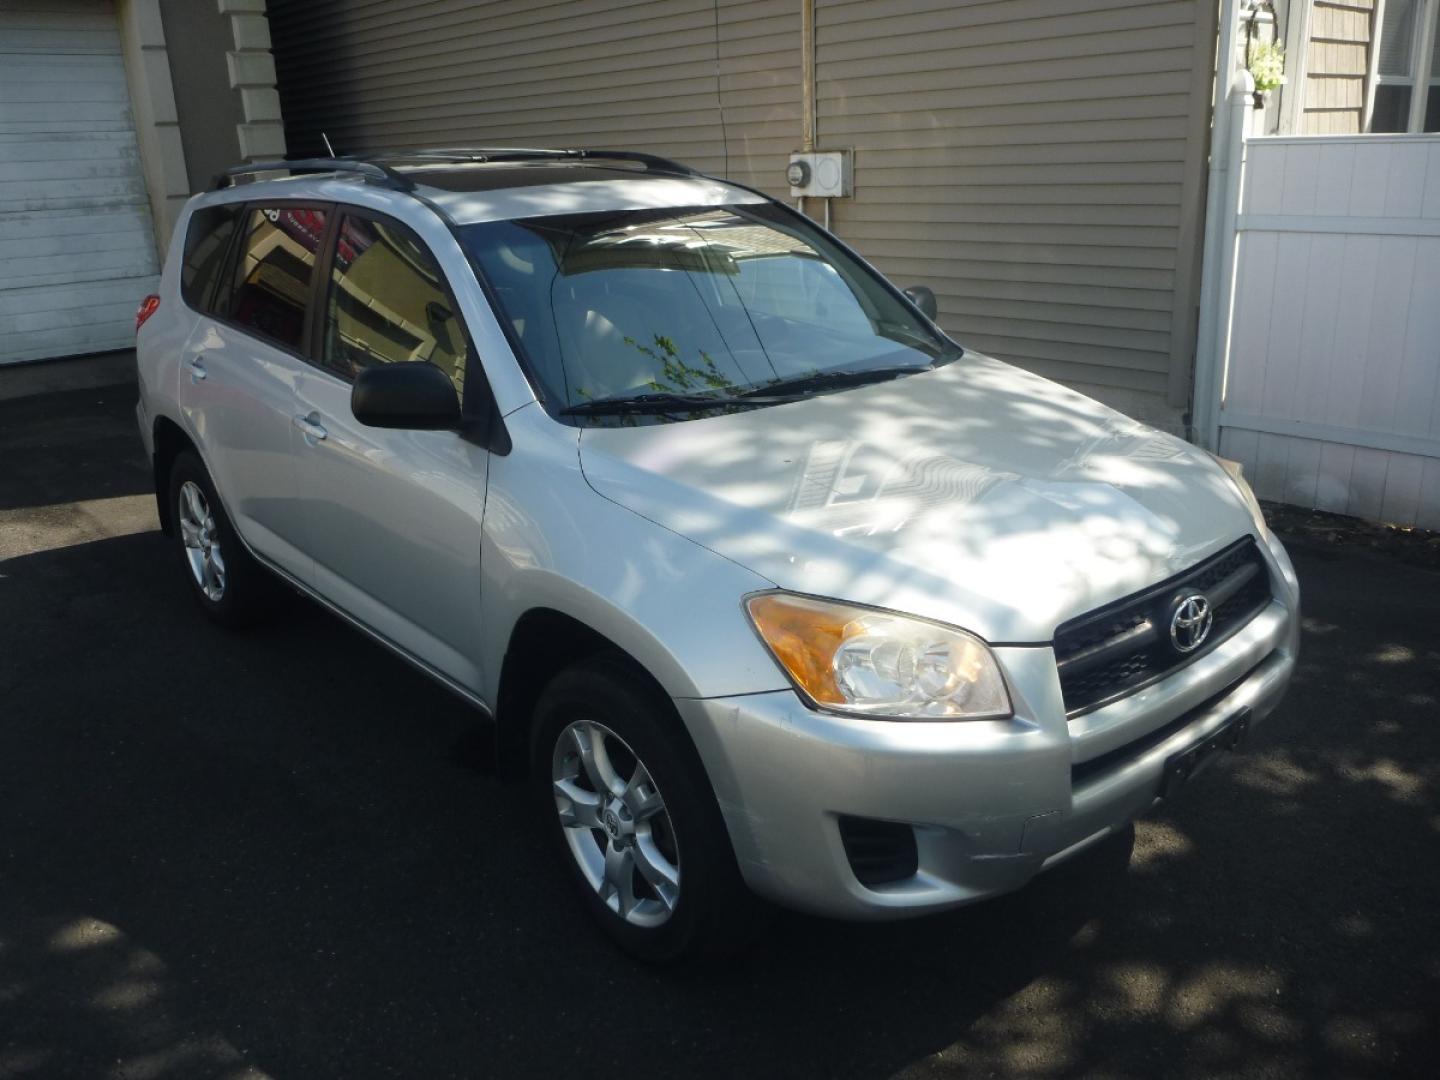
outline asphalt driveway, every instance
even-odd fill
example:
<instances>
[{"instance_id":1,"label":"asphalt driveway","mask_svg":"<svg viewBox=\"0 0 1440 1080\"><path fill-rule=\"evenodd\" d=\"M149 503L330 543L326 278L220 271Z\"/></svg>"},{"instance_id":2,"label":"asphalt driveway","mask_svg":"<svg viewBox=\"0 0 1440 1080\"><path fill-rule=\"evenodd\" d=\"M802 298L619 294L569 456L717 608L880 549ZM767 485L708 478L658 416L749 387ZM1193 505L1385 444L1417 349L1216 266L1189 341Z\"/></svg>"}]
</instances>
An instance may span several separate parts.
<instances>
[{"instance_id":1,"label":"asphalt driveway","mask_svg":"<svg viewBox=\"0 0 1440 1080\"><path fill-rule=\"evenodd\" d=\"M1242 754L1210 770L1179 802L1139 824L1133 846L1113 841L1011 897L918 923L857 927L783 915L754 954L730 971L662 974L632 964L592 930L538 841L523 791L487 771L484 741L465 706L333 618L297 598L272 629L236 637L207 624L194 606L155 526L147 469L133 423L134 386L103 384L124 365L79 379L0 371L0 1077L728 1076L847 1077L998 1075L1435 1075L1440 1034L1440 573L1341 545L1292 547L1305 591L1305 653L1290 697Z\"/></svg>"}]
</instances>

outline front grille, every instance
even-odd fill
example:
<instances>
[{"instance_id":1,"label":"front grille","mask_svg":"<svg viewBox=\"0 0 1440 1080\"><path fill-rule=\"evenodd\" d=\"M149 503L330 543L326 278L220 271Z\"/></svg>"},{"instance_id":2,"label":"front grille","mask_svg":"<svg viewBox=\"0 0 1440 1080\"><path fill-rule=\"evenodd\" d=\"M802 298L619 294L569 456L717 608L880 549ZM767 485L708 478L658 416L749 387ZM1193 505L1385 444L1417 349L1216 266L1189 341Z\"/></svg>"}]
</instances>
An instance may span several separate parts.
<instances>
[{"instance_id":1,"label":"front grille","mask_svg":"<svg viewBox=\"0 0 1440 1080\"><path fill-rule=\"evenodd\" d=\"M842 842L853 873L860 883L869 886L897 882L914 876L918 867L918 852L913 828L906 824L843 816L838 820Z\"/></svg>"},{"instance_id":2,"label":"front grille","mask_svg":"<svg viewBox=\"0 0 1440 1080\"><path fill-rule=\"evenodd\" d=\"M1246 538L1194 567L1141 592L1062 624L1056 631L1054 646L1067 715L1072 718L1087 713L1147 686L1203 656L1242 627L1269 602L1271 596L1268 570L1252 538ZM1193 592L1206 596L1214 620L1202 644L1192 652L1182 653L1171 642L1170 623L1177 601Z\"/></svg>"}]
</instances>

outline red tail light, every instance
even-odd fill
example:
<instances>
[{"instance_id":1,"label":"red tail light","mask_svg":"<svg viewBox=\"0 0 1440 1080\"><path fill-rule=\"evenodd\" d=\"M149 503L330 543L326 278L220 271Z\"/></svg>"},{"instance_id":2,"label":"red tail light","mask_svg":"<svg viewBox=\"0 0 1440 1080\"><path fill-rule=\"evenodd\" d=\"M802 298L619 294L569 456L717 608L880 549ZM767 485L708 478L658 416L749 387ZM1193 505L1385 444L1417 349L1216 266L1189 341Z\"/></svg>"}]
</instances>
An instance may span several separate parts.
<instances>
[{"instance_id":1,"label":"red tail light","mask_svg":"<svg viewBox=\"0 0 1440 1080\"><path fill-rule=\"evenodd\" d=\"M137 310L135 324L137 333L143 325L158 309L160 305L160 297L154 294L145 296Z\"/></svg>"}]
</instances>

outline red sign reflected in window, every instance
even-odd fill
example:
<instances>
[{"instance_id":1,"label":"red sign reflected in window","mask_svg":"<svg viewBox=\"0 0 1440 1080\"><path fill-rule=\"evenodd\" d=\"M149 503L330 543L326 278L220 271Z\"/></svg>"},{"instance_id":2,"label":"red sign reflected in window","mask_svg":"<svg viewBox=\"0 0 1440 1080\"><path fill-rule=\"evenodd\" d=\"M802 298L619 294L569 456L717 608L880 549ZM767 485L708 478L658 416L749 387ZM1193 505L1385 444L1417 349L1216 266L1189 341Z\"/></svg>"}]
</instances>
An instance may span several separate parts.
<instances>
[{"instance_id":1,"label":"red sign reflected in window","mask_svg":"<svg viewBox=\"0 0 1440 1080\"><path fill-rule=\"evenodd\" d=\"M267 209L265 213L275 225L302 245L312 253L318 251L325 227L325 215L323 211L311 209Z\"/></svg>"},{"instance_id":2,"label":"red sign reflected in window","mask_svg":"<svg viewBox=\"0 0 1440 1080\"><path fill-rule=\"evenodd\" d=\"M268 209L263 211L270 221L312 253L317 252L324 235L326 220L324 211L309 209L288 209ZM373 242L373 235L363 222L347 217L342 220L341 233L337 240L336 257L337 269L346 270Z\"/></svg>"},{"instance_id":3,"label":"red sign reflected in window","mask_svg":"<svg viewBox=\"0 0 1440 1080\"><path fill-rule=\"evenodd\" d=\"M374 241L373 231L366 222L347 216L342 219L340 234L337 241L336 256L336 263L340 270L347 269Z\"/></svg>"}]
</instances>

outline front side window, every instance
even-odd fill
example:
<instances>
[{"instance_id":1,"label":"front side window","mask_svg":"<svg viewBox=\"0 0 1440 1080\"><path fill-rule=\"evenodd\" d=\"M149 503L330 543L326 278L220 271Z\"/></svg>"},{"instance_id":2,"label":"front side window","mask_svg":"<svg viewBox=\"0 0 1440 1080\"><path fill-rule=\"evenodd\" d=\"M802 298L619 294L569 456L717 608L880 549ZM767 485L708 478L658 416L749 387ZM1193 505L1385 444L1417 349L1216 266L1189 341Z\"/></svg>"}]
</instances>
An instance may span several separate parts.
<instances>
[{"instance_id":1,"label":"front side window","mask_svg":"<svg viewBox=\"0 0 1440 1080\"><path fill-rule=\"evenodd\" d=\"M921 319L868 269L800 218L768 203L711 208L588 213L475 224L461 228L462 242L486 278L534 377L560 409L655 394L734 398L809 376L911 370L952 359L959 351Z\"/></svg>"},{"instance_id":2,"label":"front side window","mask_svg":"<svg viewBox=\"0 0 1440 1080\"><path fill-rule=\"evenodd\" d=\"M317 254L326 228L326 212L316 209L292 207L262 207L249 210L231 288L222 303L222 314L233 322L278 344L297 350L302 347L311 282Z\"/></svg>"},{"instance_id":3,"label":"front side window","mask_svg":"<svg viewBox=\"0 0 1440 1080\"><path fill-rule=\"evenodd\" d=\"M1387 0L1376 46L1376 76L1368 131L1375 133L1440 132L1440 0Z\"/></svg>"},{"instance_id":4,"label":"front side window","mask_svg":"<svg viewBox=\"0 0 1440 1080\"><path fill-rule=\"evenodd\" d=\"M349 380L365 369L378 364L421 361L436 364L452 379L458 392L462 391L468 349L460 318L445 287L443 275L433 256L412 231L394 222L346 214L337 232L332 274L325 311L320 360L326 368Z\"/></svg>"},{"instance_id":5,"label":"front side window","mask_svg":"<svg viewBox=\"0 0 1440 1080\"><path fill-rule=\"evenodd\" d=\"M189 306L198 311L214 314L215 286L224 268L231 241L244 207L239 204L227 204L197 210L190 218L186 235L184 257L180 273L182 297Z\"/></svg>"}]
</instances>

